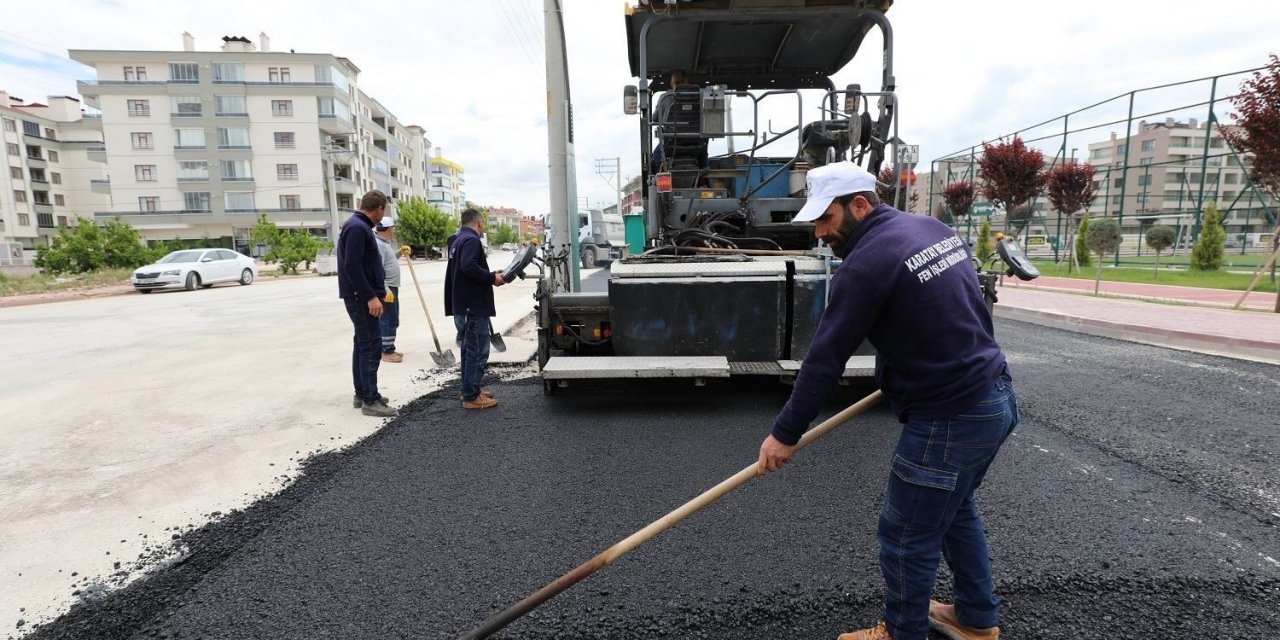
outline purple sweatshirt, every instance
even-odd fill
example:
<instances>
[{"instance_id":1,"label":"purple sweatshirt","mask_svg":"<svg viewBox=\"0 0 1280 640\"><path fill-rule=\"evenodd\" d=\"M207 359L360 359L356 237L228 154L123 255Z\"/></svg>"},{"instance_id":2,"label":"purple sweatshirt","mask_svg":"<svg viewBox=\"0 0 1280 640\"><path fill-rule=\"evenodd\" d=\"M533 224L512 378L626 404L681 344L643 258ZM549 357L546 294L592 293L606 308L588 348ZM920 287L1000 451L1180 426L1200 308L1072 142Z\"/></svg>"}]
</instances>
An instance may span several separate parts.
<instances>
[{"instance_id":1,"label":"purple sweatshirt","mask_svg":"<svg viewBox=\"0 0 1280 640\"><path fill-rule=\"evenodd\" d=\"M1007 369L1005 358L993 335L993 328L967 246L948 226L931 217L909 215L881 203L871 213L847 240L841 265L831 279L831 295L789 400L775 420L771 435L785 444L795 444L829 399L855 349L866 338L876 349L876 380L900 420L948 418L972 406L988 393L996 378Z\"/></svg>"}]
</instances>

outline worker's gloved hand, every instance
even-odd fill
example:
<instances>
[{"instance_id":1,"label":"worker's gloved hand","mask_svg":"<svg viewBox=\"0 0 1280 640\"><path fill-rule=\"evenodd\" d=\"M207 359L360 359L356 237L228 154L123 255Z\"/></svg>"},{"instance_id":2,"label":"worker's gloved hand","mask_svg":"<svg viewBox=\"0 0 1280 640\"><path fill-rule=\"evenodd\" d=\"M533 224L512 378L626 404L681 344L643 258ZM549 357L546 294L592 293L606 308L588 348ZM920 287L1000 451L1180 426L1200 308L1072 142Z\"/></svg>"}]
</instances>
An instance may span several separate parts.
<instances>
[{"instance_id":1,"label":"worker's gloved hand","mask_svg":"<svg viewBox=\"0 0 1280 640\"><path fill-rule=\"evenodd\" d=\"M401 245L398 251L398 255L402 257L410 255L412 252L412 248L408 245Z\"/></svg>"},{"instance_id":2,"label":"worker's gloved hand","mask_svg":"<svg viewBox=\"0 0 1280 640\"><path fill-rule=\"evenodd\" d=\"M385 302L390 303L395 303L396 299L394 293L390 290L388 290L384 298Z\"/></svg>"}]
</instances>

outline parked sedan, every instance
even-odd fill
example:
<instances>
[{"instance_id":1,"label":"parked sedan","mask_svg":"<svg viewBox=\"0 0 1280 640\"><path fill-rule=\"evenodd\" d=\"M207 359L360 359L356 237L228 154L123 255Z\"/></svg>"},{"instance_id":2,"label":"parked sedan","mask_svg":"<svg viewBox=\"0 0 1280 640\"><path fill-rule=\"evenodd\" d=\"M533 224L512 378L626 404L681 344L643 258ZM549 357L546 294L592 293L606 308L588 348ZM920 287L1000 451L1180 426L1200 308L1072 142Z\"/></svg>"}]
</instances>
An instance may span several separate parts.
<instances>
[{"instance_id":1,"label":"parked sedan","mask_svg":"<svg viewBox=\"0 0 1280 640\"><path fill-rule=\"evenodd\" d=\"M132 275L131 282L138 291L145 294L157 289L172 288L184 288L189 291L200 287L207 288L219 282L238 282L242 285L250 285L256 277L257 268L253 259L235 251L224 249L191 249L171 252L153 264L136 269Z\"/></svg>"}]
</instances>

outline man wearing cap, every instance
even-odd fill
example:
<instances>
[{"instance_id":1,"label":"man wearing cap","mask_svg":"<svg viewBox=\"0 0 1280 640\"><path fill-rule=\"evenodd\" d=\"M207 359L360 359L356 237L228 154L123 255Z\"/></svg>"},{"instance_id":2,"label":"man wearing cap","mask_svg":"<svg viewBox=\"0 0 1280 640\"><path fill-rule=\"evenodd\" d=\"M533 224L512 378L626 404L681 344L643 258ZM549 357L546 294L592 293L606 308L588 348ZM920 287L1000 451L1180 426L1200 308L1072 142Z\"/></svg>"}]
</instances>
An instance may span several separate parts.
<instances>
[{"instance_id":1,"label":"man wearing cap","mask_svg":"<svg viewBox=\"0 0 1280 640\"><path fill-rule=\"evenodd\" d=\"M392 216L386 214L376 226L375 233L384 273L387 292L383 300L383 311L380 320L382 362L399 363L403 361L403 354L396 351L395 346L396 334L399 322L399 296L400 274L398 248L395 244L395 222Z\"/></svg>"},{"instance_id":2,"label":"man wearing cap","mask_svg":"<svg viewBox=\"0 0 1280 640\"><path fill-rule=\"evenodd\" d=\"M999 605L993 587L988 548L974 494L1002 443L1019 420L1011 379L966 246L949 227L931 217L909 215L877 201L875 177L848 161L814 168L807 173L808 200L794 221L815 223L815 231L843 260L830 281L830 298L789 399L760 448L759 473L774 471L789 459L796 443L826 404L856 348L866 338L876 347L876 380L904 427L892 459L878 530L885 602L881 621L871 629L840 635L840 640L924 640L931 626L953 639L998 638ZM944 555L954 576L954 605L930 601L938 565Z\"/></svg>"},{"instance_id":3,"label":"man wearing cap","mask_svg":"<svg viewBox=\"0 0 1280 640\"><path fill-rule=\"evenodd\" d=\"M380 393L377 384L377 373L380 357L381 330L379 320L385 309L381 299L386 296L385 275L373 228L385 215L388 198L381 192L374 190L362 195L359 209L343 225L337 241L338 277L339 292L354 328L352 367L354 390L353 406L362 410L365 415L380 417L392 417L397 413Z\"/></svg>"}]
</instances>

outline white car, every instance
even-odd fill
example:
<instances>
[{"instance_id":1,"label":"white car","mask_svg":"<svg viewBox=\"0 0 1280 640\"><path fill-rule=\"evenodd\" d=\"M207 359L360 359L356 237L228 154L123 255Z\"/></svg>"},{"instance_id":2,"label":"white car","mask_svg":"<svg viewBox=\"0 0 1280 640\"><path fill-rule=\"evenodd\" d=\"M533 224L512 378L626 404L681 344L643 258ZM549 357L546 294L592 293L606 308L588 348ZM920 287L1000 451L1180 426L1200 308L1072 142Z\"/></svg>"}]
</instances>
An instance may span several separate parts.
<instances>
[{"instance_id":1,"label":"white car","mask_svg":"<svg viewBox=\"0 0 1280 640\"><path fill-rule=\"evenodd\" d=\"M145 294L157 289L172 288L184 288L189 291L200 287L207 288L219 282L238 282L242 285L250 285L257 276L257 267L254 259L232 250L224 249L191 249L171 252L155 263L136 269L131 276L131 282L138 291Z\"/></svg>"}]
</instances>

